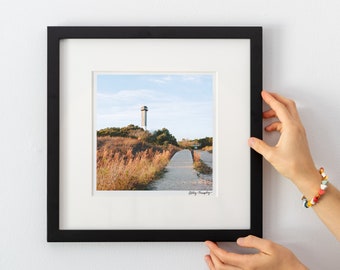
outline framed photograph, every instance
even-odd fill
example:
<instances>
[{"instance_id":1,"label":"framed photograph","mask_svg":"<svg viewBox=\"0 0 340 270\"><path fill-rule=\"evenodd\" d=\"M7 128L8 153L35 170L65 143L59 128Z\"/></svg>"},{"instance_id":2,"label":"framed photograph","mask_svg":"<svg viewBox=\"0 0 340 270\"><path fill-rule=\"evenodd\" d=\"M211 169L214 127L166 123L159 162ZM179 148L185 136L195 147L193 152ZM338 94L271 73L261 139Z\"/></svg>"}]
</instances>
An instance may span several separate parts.
<instances>
[{"instance_id":1,"label":"framed photograph","mask_svg":"<svg viewBox=\"0 0 340 270\"><path fill-rule=\"evenodd\" d=\"M248 147L247 141L250 136L262 137L262 102L260 94L262 87L262 27L48 27L48 147L47 170L47 241L52 242L172 241L235 241L238 237L250 234L262 237L262 158Z\"/></svg>"}]
</instances>

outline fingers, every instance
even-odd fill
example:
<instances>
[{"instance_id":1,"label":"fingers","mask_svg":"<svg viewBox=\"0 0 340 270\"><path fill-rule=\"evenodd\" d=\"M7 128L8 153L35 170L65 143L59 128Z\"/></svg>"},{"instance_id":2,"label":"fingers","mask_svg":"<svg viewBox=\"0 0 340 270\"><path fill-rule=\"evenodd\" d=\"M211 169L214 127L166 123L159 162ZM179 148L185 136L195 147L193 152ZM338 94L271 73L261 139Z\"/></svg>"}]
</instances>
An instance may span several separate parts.
<instances>
[{"instance_id":1,"label":"fingers","mask_svg":"<svg viewBox=\"0 0 340 270\"><path fill-rule=\"evenodd\" d=\"M210 270L239 270L242 269L231 265L223 264L223 263L219 261L217 257L211 254L212 255L207 255L205 256L205 260ZM214 262L215 260L215 264Z\"/></svg>"},{"instance_id":2,"label":"fingers","mask_svg":"<svg viewBox=\"0 0 340 270\"><path fill-rule=\"evenodd\" d=\"M277 116L282 122L287 121L292 117L299 119L298 113L296 107L295 102L279 95L274 93L270 93L266 91L262 91L261 94L264 101L270 106L272 110L270 110L264 113L264 118L269 118Z\"/></svg>"},{"instance_id":3,"label":"fingers","mask_svg":"<svg viewBox=\"0 0 340 270\"><path fill-rule=\"evenodd\" d=\"M230 268L232 267L222 261L215 253L211 251L210 254L210 256L213 267L214 270L223 270L236 269L234 268Z\"/></svg>"},{"instance_id":4,"label":"fingers","mask_svg":"<svg viewBox=\"0 0 340 270\"><path fill-rule=\"evenodd\" d=\"M210 255L207 255L205 256L205 260L210 270L215 270L219 269L215 267L219 267L223 264L222 263L216 256L213 252L214 251L210 250ZM206 242L206 244L208 247L212 245L211 244Z\"/></svg>"},{"instance_id":5,"label":"fingers","mask_svg":"<svg viewBox=\"0 0 340 270\"><path fill-rule=\"evenodd\" d=\"M267 254L271 254L272 252L272 243L271 241L256 237L257 236L250 235L249 236L242 238L237 239L237 244L242 247L253 248L257 249L263 253Z\"/></svg>"},{"instance_id":6,"label":"fingers","mask_svg":"<svg viewBox=\"0 0 340 270\"><path fill-rule=\"evenodd\" d=\"M263 94L272 96L275 99L279 102L286 106L289 109L294 109L296 108L295 103L293 100L289 99L278 94L277 93L269 92L265 90L263 90L262 97L263 95Z\"/></svg>"},{"instance_id":7,"label":"fingers","mask_svg":"<svg viewBox=\"0 0 340 270\"><path fill-rule=\"evenodd\" d=\"M295 101L294 101L290 99L285 98L277 94L273 94L276 99L285 105L288 109L291 115L297 120L301 119L300 118Z\"/></svg>"},{"instance_id":8,"label":"fingers","mask_svg":"<svg viewBox=\"0 0 340 270\"><path fill-rule=\"evenodd\" d=\"M276 112L274 110L270 109L270 110L263 112L263 118L265 118L265 119L277 117Z\"/></svg>"},{"instance_id":9,"label":"fingers","mask_svg":"<svg viewBox=\"0 0 340 270\"><path fill-rule=\"evenodd\" d=\"M214 257L215 256L220 259L222 263L223 262L223 258L225 257L227 252L224 250L218 247L218 245L210 241L206 241L205 243L212 253Z\"/></svg>"},{"instance_id":10,"label":"fingers","mask_svg":"<svg viewBox=\"0 0 340 270\"><path fill-rule=\"evenodd\" d=\"M206 240L206 244L210 250L210 255L205 257L208 265L210 268L210 270L235 269L241 269L237 266L242 266L244 259L244 255L228 252L218 247L215 243Z\"/></svg>"},{"instance_id":11,"label":"fingers","mask_svg":"<svg viewBox=\"0 0 340 270\"><path fill-rule=\"evenodd\" d=\"M272 108L264 112L263 113L263 118L266 119L273 118L277 118L282 121L273 122L264 129L269 132L273 131L277 131L281 132L282 128L282 125L287 123L291 120L296 120L301 123L299 116L296 106L295 102L280 95L275 93L270 93L266 91L262 91L262 96L265 102L267 102Z\"/></svg>"},{"instance_id":12,"label":"fingers","mask_svg":"<svg viewBox=\"0 0 340 270\"><path fill-rule=\"evenodd\" d=\"M276 114L278 118L282 121L288 120L289 118L288 119L289 114L287 109L285 105L277 100L273 95L268 92L264 91L262 91L261 94L263 99L271 108Z\"/></svg>"},{"instance_id":13,"label":"fingers","mask_svg":"<svg viewBox=\"0 0 340 270\"><path fill-rule=\"evenodd\" d=\"M275 122L273 123L272 123L269 125L265 127L265 130L268 132L277 131L281 132L282 128L282 123L280 122Z\"/></svg>"},{"instance_id":14,"label":"fingers","mask_svg":"<svg viewBox=\"0 0 340 270\"><path fill-rule=\"evenodd\" d=\"M211 255L207 255L205 256L205 260L210 270L216 270L215 265L212 258L212 253Z\"/></svg>"},{"instance_id":15,"label":"fingers","mask_svg":"<svg viewBox=\"0 0 340 270\"><path fill-rule=\"evenodd\" d=\"M273 151L273 147L272 147L268 145L263 141L259 139L252 137L248 139L248 145L258 153L262 155L265 159L269 161Z\"/></svg>"}]
</instances>

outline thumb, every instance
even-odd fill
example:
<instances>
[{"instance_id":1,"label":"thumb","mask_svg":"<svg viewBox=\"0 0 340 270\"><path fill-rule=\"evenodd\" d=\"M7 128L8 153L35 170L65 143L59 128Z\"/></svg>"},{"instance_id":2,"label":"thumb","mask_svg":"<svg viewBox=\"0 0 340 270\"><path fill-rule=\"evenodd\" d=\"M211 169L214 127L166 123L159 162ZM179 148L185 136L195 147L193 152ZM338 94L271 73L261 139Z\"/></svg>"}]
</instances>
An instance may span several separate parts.
<instances>
[{"instance_id":1,"label":"thumb","mask_svg":"<svg viewBox=\"0 0 340 270\"><path fill-rule=\"evenodd\" d=\"M238 238L237 240L237 244L242 247L250 248L254 248L262 252L269 254L271 253L270 246L271 248L271 242L268 240L267 240L251 235L248 236L243 238Z\"/></svg>"},{"instance_id":2,"label":"thumb","mask_svg":"<svg viewBox=\"0 0 340 270\"><path fill-rule=\"evenodd\" d=\"M258 139L254 137L252 137L248 139L248 145L254 150L260 154L265 158L268 160L268 156L269 157L272 150L272 149L273 148L268 145L262 140Z\"/></svg>"}]
</instances>

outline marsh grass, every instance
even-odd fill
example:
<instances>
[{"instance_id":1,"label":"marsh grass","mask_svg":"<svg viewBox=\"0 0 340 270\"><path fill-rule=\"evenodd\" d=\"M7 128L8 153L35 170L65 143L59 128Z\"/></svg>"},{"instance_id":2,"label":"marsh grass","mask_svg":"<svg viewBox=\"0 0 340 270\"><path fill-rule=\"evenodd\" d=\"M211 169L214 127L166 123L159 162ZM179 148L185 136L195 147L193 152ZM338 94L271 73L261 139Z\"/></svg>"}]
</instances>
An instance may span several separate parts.
<instances>
[{"instance_id":1,"label":"marsh grass","mask_svg":"<svg viewBox=\"0 0 340 270\"><path fill-rule=\"evenodd\" d=\"M206 152L212 153L213 151L213 146L206 146L201 149L204 151L208 151Z\"/></svg>"},{"instance_id":2,"label":"marsh grass","mask_svg":"<svg viewBox=\"0 0 340 270\"><path fill-rule=\"evenodd\" d=\"M208 175L212 174L212 168L211 168L202 161L200 157L200 153L196 152L198 151L193 151L193 154L194 168L197 172L203 174Z\"/></svg>"},{"instance_id":3,"label":"marsh grass","mask_svg":"<svg viewBox=\"0 0 340 270\"><path fill-rule=\"evenodd\" d=\"M133 138L113 137L106 136L97 138L97 182L96 184L97 190L129 190L142 189L152 181L160 177L173 154L178 150L175 146L169 145L166 147L162 147L143 142Z\"/></svg>"}]
</instances>

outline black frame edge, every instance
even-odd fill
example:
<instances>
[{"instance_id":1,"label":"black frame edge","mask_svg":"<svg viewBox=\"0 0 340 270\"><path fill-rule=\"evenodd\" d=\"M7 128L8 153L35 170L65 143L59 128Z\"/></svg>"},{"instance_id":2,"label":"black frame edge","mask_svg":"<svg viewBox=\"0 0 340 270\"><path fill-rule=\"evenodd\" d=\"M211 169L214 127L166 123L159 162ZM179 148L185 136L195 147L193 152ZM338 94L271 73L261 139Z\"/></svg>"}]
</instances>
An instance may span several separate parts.
<instances>
[{"instance_id":1,"label":"black frame edge","mask_svg":"<svg viewBox=\"0 0 340 270\"><path fill-rule=\"evenodd\" d=\"M59 237L55 237L57 231L59 231L59 126L60 122L59 115L59 107L60 103L59 96L59 38L54 28L48 28L48 33L47 44L48 42L47 73L47 117L47 241L54 241Z\"/></svg>"},{"instance_id":2,"label":"black frame edge","mask_svg":"<svg viewBox=\"0 0 340 270\"><path fill-rule=\"evenodd\" d=\"M246 27L132 27L66 27L48 26L48 65L47 75L48 79L47 86L48 90L47 143L47 242L119 242L152 241L156 242L171 241L202 241L206 240L219 241L229 241L248 234L252 234L262 237L263 229L262 220L263 216L262 207L262 157L251 149L251 179L259 179L251 182L251 228L246 230L133 230L140 233L131 235L131 231L127 230L59 230L59 196L60 192L59 181L59 127L60 123L59 114L59 40L69 38L194 38L218 39L228 29L228 38L249 38L251 43L251 135L262 139L262 100L260 94L262 87L262 27L255 26ZM115 32L111 33L113 28Z\"/></svg>"},{"instance_id":3,"label":"black frame edge","mask_svg":"<svg viewBox=\"0 0 340 270\"><path fill-rule=\"evenodd\" d=\"M262 139L263 135L262 128L262 100L261 93L263 85L263 36L262 27L259 27L251 40L251 50L256 52L255 54L251 54L251 73L253 77L251 80L251 131L251 136ZM263 169L262 156L253 150L250 150L251 160L251 179L258 179L258 181L252 181L251 185L251 217L253 233L259 237L263 237L263 181L262 183L263 175ZM261 201L257 199L261 197Z\"/></svg>"}]
</instances>

